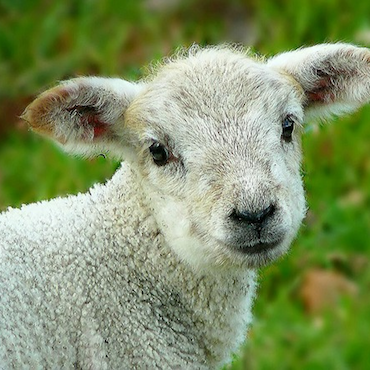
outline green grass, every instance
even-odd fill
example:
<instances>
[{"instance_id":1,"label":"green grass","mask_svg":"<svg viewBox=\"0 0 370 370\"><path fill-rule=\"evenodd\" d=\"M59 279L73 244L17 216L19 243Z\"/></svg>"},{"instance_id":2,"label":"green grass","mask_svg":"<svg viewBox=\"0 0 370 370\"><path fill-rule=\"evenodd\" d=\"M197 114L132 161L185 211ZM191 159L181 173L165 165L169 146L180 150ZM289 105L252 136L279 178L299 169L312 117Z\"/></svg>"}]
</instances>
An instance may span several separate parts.
<instances>
[{"instance_id":1,"label":"green grass","mask_svg":"<svg viewBox=\"0 0 370 370\"><path fill-rule=\"evenodd\" d=\"M148 10L147 1L41 1L0 1L0 133L0 210L25 203L85 190L95 182L104 182L117 168L118 163L101 157L89 161L68 157L47 140L37 137L20 126L17 117L33 95L61 79L83 74L118 75L128 78L137 78L143 74L141 66L168 54L180 46L249 40L252 48L258 52L270 54L304 45L328 41L369 42L370 2L305 0L251 1L228 0L184 1L177 6ZM308 126L303 142L305 155L303 169L310 211L290 254L275 264L262 270L258 296L254 307L255 321L244 349L230 369L336 369L367 369L369 356L370 300L368 292L370 285L370 106L354 114L323 126ZM307 314L300 294L305 273L314 268L337 271L358 286L358 295L340 295L336 303L315 315Z\"/></svg>"},{"instance_id":2,"label":"green grass","mask_svg":"<svg viewBox=\"0 0 370 370\"><path fill-rule=\"evenodd\" d=\"M5 209L6 205L19 206L24 203L28 203L71 193L84 192L96 182L103 182L112 175L120 164L102 156L89 160L67 156L52 143L29 132L27 133L9 133L5 142L0 145L0 182L1 186L0 197L0 211Z\"/></svg>"}]
</instances>

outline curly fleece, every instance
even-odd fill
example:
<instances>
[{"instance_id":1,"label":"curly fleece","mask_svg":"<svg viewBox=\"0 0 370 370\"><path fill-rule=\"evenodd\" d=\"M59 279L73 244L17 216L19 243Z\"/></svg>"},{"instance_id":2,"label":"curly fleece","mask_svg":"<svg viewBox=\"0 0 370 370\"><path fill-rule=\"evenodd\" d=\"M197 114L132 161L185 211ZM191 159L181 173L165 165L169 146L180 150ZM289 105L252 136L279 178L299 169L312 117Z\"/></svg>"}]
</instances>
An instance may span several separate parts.
<instances>
[{"instance_id":1,"label":"curly fleece","mask_svg":"<svg viewBox=\"0 0 370 370\"><path fill-rule=\"evenodd\" d=\"M140 368L156 369L201 369L212 368L228 359L230 349L235 349L245 334L246 326L250 321L250 305L255 288L253 271L239 275L226 271L201 276L179 262L174 254L163 242L162 237L140 194L140 184L129 165L125 164L106 185L97 185L87 193L25 206L21 209L10 209L0 216L0 292L0 369L130 369Z\"/></svg>"}]
</instances>

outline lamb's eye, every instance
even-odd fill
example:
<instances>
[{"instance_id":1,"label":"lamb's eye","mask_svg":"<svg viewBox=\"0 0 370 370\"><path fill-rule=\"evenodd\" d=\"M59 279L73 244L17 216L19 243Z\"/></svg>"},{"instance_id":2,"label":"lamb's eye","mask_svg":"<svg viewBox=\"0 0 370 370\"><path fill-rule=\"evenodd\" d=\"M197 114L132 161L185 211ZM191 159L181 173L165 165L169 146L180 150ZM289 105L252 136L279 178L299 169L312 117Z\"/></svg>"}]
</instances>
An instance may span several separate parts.
<instances>
[{"instance_id":1,"label":"lamb's eye","mask_svg":"<svg viewBox=\"0 0 370 370\"><path fill-rule=\"evenodd\" d=\"M284 118L282 125L282 139L287 142L291 142L292 138L292 134L294 129L294 120L292 116L289 115Z\"/></svg>"},{"instance_id":2,"label":"lamb's eye","mask_svg":"<svg viewBox=\"0 0 370 370\"><path fill-rule=\"evenodd\" d=\"M169 152L166 147L161 144L157 142L155 142L150 146L149 150L153 158L154 163L159 166L161 166L165 165L168 161L170 155Z\"/></svg>"}]
</instances>

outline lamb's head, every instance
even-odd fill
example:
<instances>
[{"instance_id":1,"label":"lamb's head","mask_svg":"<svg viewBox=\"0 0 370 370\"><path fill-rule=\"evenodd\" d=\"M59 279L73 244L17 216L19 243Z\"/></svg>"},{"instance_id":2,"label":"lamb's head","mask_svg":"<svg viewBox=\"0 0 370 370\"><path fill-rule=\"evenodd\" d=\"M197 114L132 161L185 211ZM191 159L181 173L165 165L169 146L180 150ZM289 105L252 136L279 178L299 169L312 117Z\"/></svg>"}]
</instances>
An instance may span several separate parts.
<instances>
[{"instance_id":1,"label":"lamb's head","mask_svg":"<svg viewBox=\"0 0 370 370\"><path fill-rule=\"evenodd\" d=\"M150 80L135 85L118 79L82 78L68 81L44 93L28 107L25 117L32 127L55 138L70 150L89 154L103 150L109 150L132 162L142 180L143 191L167 243L184 260L194 267L228 266L255 267L270 262L286 252L296 234L305 212L305 203L300 173L300 139L304 118L308 115L326 116L354 109L367 100L370 94L370 54L368 50L342 44L317 46L283 54L267 61L254 60L243 53L225 48L193 49L184 57L178 57L160 68Z\"/></svg>"},{"instance_id":2,"label":"lamb's head","mask_svg":"<svg viewBox=\"0 0 370 370\"><path fill-rule=\"evenodd\" d=\"M302 88L290 78L242 55L226 50L209 49L170 63L161 70L127 111L127 126L140 126L141 135L138 147L144 149L139 162L152 202L153 210L165 233L169 242L182 258L196 264L212 263L223 264L260 264L276 257L285 251L295 235L304 213L304 199L299 170L300 155L299 144L299 133L303 115L301 103L303 97Z\"/></svg>"}]
</instances>

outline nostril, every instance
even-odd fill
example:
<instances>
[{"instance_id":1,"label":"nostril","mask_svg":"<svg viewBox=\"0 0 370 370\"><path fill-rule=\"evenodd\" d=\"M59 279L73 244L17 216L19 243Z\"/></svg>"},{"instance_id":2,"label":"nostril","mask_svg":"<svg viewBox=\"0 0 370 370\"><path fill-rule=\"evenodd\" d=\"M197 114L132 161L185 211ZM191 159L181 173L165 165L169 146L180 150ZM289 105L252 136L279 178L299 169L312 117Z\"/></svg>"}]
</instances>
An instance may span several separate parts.
<instances>
[{"instance_id":1,"label":"nostril","mask_svg":"<svg viewBox=\"0 0 370 370\"><path fill-rule=\"evenodd\" d=\"M240 221L244 221L244 222L256 224L264 222L268 217L272 216L275 211L275 206L272 204L266 208L257 212L241 211L234 209L230 217L235 220Z\"/></svg>"}]
</instances>

